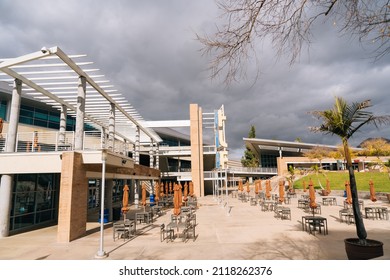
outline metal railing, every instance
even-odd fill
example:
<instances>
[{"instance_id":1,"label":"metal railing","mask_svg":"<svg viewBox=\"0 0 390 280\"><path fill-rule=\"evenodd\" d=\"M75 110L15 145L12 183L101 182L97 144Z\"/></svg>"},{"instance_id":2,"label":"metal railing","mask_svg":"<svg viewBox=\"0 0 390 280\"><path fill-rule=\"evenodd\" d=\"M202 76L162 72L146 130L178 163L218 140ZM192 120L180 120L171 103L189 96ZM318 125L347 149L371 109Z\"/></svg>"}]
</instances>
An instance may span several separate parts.
<instances>
[{"instance_id":1,"label":"metal railing","mask_svg":"<svg viewBox=\"0 0 390 280\"><path fill-rule=\"evenodd\" d=\"M44 132L34 131L32 132L20 132L17 134L16 147L14 152L46 152L69 151L74 151L74 144L75 134L73 131L59 132ZM100 150L105 148L115 153L125 155L132 149L132 143L126 142L117 139L109 140L108 135L104 135L99 131L84 131L83 150ZM0 152L6 152L6 140L7 134L2 134L0 138Z\"/></svg>"}]
</instances>

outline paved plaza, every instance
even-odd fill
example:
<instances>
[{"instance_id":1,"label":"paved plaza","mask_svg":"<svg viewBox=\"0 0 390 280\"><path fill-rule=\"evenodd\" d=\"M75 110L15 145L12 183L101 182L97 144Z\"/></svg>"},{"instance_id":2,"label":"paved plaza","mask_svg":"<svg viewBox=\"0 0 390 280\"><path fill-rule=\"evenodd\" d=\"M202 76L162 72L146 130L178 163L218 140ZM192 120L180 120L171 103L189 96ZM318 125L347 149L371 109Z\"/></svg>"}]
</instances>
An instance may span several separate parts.
<instances>
[{"instance_id":1,"label":"paved plaza","mask_svg":"<svg viewBox=\"0 0 390 280\"><path fill-rule=\"evenodd\" d=\"M197 223L195 240L190 239L184 242L179 237L172 242L160 242L160 225L169 223L172 209L166 209L162 215L154 220L151 224L137 224L137 237L125 240L121 239L113 241L113 230L110 224L106 225L104 232L104 249L108 254L107 260L115 260L270 260L347 260L343 239L356 236L355 225L340 222L339 215L339 210L343 208L344 197L336 195L337 205L322 206L320 215L327 218L328 228L328 235L317 232L314 235L302 230L302 217L309 214L298 207L299 191L296 198L291 198L291 203L284 206L291 208L291 219L282 220L274 217L274 211L262 211L260 206L241 201L237 198L230 195L227 201L219 201L213 196L202 197L198 199L199 206L196 212ZM98 223L88 223L89 235L69 243L57 243L56 238L57 227L54 226L0 239L0 259L5 260L93 260L99 248L100 235ZM368 238L382 241L384 245L384 256L379 259L390 260L390 220L369 219L363 218L368 234ZM364 200L365 206L372 205L390 207L388 201L378 201L374 203L369 200ZM321 196L317 195L317 201L321 202Z\"/></svg>"}]
</instances>

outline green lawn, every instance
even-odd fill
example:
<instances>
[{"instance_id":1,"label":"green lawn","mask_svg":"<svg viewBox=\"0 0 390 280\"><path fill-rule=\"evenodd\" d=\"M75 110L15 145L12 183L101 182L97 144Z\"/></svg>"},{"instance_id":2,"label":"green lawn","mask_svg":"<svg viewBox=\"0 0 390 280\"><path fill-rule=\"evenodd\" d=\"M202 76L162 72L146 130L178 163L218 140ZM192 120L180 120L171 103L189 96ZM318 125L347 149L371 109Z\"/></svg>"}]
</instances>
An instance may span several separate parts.
<instances>
[{"instance_id":1,"label":"green lawn","mask_svg":"<svg viewBox=\"0 0 390 280\"><path fill-rule=\"evenodd\" d=\"M345 182L350 179L347 171L326 171L322 173L319 173L318 176L315 174L310 174L294 182L294 187L298 189L303 189L303 181L307 182L306 183L306 187L308 188L308 183L311 178L316 189L320 189L320 185L318 182L319 179L324 189L326 186L326 178L328 178L330 182L331 189L336 190L345 190ZM355 176L357 183L357 187L359 191L369 191L369 180L372 179L374 183L375 191L378 192L390 192L390 181L388 173L382 172L355 172Z\"/></svg>"}]
</instances>

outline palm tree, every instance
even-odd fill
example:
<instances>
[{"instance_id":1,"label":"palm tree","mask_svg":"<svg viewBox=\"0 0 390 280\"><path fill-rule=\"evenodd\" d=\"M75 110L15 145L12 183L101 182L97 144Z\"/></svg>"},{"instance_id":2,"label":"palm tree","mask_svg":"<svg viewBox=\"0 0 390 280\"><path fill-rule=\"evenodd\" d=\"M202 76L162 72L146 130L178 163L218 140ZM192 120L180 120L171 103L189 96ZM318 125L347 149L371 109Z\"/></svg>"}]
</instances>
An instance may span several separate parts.
<instances>
[{"instance_id":1,"label":"palm tree","mask_svg":"<svg viewBox=\"0 0 390 280\"><path fill-rule=\"evenodd\" d=\"M355 102L349 105L342 97L335 97L335 103L332 109L321 111L314 111L310 113L323 122L320 126L311 128L312 131L317 132L322 132L326 134L338 135L341 138L345 156L348 172L349 170L350 185L352 196L352 206L354 215L357 234L360 244L367 244L367 233L363 221L359 206L356 182L353 168L348 140L363 126L367 124L373 124L377 127L382 124L390 124L390 115L380 116L374 116L373 113L365 111L365 109L371 107L371 102L368 100L361 102Z\"/></svg>"}]
</instances>

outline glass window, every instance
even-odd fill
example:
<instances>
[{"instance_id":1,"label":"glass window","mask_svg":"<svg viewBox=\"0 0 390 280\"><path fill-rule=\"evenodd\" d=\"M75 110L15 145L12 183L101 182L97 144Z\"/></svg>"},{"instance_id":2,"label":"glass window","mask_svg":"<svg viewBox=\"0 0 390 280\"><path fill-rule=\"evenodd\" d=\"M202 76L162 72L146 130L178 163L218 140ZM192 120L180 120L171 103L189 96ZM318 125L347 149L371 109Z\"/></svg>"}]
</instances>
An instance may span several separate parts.
<instances>
[{"instance_id":1,"label":"glass window","mask_svg":"<svg viewBox=\"0 0 390 280\"><path fill-rule=\"evenodd\" d=\"M0 119L1 117L4 121L6 119L7 111L7 101L3 100L1 100L0 103Z\"/></svg>"},{"instance_id":2,"label":"glass window","mask_svg":"<svg viewBox=\"0 0 390 280\"><path fill-rule=\"evenodd\" d=\"M29 227L38 225L41 223L51 221L55 221L57 217L58 207L58 188L60 180L58 174L21 174L14 177L14 186L12 200L13 204L11 210L11 224L10 231L16 230L20 230L24 228L28 229Z\"/></svg>"}]
</instances>

